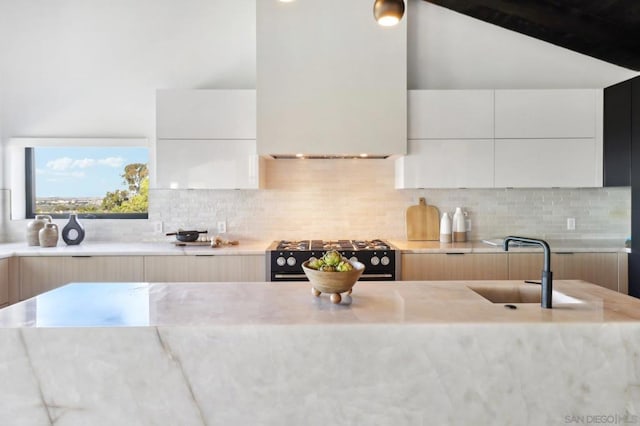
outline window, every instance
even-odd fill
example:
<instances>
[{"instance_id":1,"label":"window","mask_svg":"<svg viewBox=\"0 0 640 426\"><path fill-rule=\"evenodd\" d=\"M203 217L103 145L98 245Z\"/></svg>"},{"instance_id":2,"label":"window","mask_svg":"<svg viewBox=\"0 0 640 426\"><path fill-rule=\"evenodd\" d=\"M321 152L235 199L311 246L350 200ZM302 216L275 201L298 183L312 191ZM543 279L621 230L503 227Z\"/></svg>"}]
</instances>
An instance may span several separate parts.
<instances>
[{"instance_id":1,"label":"window","mask_svg":"<svg viewBox=\"0 0 640 426\"><path fill-rule=\"evenodd\" d=\"M80 217L101 218L147 218L149 181L148 172L148 148L137 146L36 146L24 147L25 171L26 217L32 217L36 214L49 214L55 217L65 217L72 212L76 212Z\"/></svg>"}]
</instances>

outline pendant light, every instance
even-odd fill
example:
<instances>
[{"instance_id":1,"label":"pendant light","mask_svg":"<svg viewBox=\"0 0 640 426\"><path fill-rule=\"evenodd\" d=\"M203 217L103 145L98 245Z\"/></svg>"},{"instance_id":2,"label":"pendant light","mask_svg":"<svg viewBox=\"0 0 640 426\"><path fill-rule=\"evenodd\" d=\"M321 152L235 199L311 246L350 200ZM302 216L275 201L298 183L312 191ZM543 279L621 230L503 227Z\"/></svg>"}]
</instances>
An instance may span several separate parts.
<instances>
[{"instance_id":1,"label":"pendant light","mask_svg":"<svg viewBox=\"0 0 640 426\"><path fill-rule=\"evenodd\" d=\"M379 25L384 26L392 26L398 24L402 18L404 13L405 7L403 0L375 0L373 11L374 11L374 16Z\"/></svg>"}]
</instances>

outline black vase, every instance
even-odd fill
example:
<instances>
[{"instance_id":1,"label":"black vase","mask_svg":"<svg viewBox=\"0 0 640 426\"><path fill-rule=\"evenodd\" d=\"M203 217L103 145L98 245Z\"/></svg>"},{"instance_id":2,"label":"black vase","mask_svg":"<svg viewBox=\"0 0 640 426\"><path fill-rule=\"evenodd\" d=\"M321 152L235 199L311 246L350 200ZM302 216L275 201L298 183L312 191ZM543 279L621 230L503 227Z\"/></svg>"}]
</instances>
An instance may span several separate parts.
<instances>
[{"instance_id":1,"label":"black vase","mask_svg":"<svg viewBox=\"0 0 640 426\"><path fill-rule=\"evenodd\" d=\"M76 245L80 244L83 240L85 236L85 232L83 227L77 219L77 214L70 214L68 223L64 227L61 234L63 239L67 245Z\"/></svg>"}]
</instances>

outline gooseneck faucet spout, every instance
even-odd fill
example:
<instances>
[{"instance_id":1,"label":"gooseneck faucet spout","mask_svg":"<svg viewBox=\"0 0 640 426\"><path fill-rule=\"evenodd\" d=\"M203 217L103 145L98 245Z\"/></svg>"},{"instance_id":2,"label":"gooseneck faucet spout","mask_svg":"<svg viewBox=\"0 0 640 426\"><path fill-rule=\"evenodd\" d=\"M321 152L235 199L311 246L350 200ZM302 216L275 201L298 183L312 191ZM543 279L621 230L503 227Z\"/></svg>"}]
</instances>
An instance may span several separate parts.
<instances>
[{"instance_id":1,"label":"gooseneck faucet spout","mask_svg":"<svg viewBox=\"0 0 640 426\"><path fill-rule=\"evenodd\" d=\"M544 262L541 280L541 307L551 309L552 307L552 273L550 269L550 248L547 242L543 240L514 236L508 236L504 238L504 250L508 251L510 241L516 241L540 245L544 251Z\"/></svg>"}]
</instances>

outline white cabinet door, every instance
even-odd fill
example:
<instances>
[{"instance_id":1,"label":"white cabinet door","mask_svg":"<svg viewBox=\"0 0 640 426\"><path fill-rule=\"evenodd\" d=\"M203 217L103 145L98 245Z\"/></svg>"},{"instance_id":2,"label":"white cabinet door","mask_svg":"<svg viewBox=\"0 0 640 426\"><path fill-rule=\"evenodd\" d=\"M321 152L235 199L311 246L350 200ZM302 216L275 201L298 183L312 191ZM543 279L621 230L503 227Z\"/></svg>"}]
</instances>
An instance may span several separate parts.
<instances>
[{"instance_id":1,"label":"white cabinet door","mask_svg":"<svg viewBox=\"0 0 640 426\"><path fill-rule=\"evenodd\" d=\"M182 140L162 139L157 141L156 152L156 184L158 188L182 189L186 188L197 189L254 189L259 188L262 181L260 174L260 160L257 155L255 140Z\"/></svg>"},{"instance_id":2,"label":"white cabinet door","mask_svg":"<svg viewBox=\"0 0 640 426\"><path fill-rule=\"evenodd\" d=\"M494 139L471 140L409 140L408 145L408 155L396 160L396 188L493 188L494 159Z\"/></svg>"},{"instance_id":3,"label":"white cabinet door","mask_svg":"<svg viewBox=\"0 0 640 426\"><path fill-rule=\"evenodd\" d=\"M410 90L408 94L408 139L489 139L494 137L494 90Z\"/></svg>"},{"instance_id":4,"label":"white cabinet door","mask_svg":"<svg viewBox=\"0 0 640 426\"><path fill-rule=\"evenodd\" d=\"M593 89L558 89L554 90L495 90L495 138L596 138L599 127L598 121L602 122L602 117L597 115L602 111L597 102L602 103L602 91Z\"/></svg>"},{"instance_id":5,"label":"white cabinet door","mask_svg":"<svg viewBox=\"0 0 640 426\"><path fill-rule=\"evenodd\" d=\"M495 187L595 187L602 186L602 176L598 174L597 162L601 159L596 152L597 145L595 139L505 139L495 141Z\"/></svg>"},{"instance_id":6,"label":"white cabinet door","mask_svg":"<svg viewBox=\"0 0 640 426\"><path fill-rule=\"evenodd\" d=\"M156 102L157 139L256 139L256 90L158 90Z\"/></svg>"}]
</instances>

